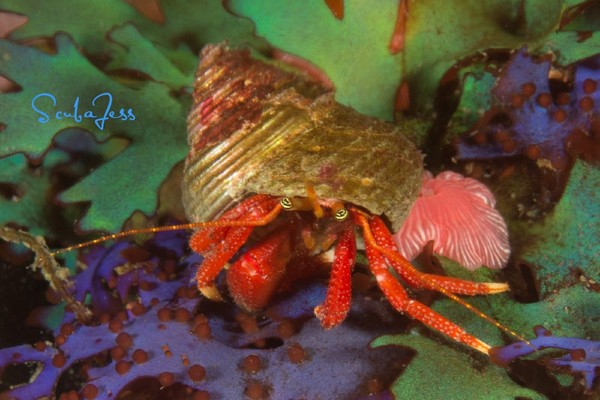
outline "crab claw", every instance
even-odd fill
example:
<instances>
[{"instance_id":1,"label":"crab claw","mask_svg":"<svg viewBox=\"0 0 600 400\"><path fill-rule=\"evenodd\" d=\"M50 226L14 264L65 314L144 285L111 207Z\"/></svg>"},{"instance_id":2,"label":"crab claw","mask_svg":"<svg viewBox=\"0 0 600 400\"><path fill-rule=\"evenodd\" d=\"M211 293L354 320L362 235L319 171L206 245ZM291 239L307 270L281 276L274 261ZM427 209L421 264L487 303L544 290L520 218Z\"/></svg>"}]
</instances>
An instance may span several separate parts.
<instances>
[{"instance_id":1,"label":"crab claw","mask_svg":"<svg viewBox=\"0 0 600 400\"><path fill-rule=\"evenodd\" d=\"M246 242L253 230L253 227L237 227L229 230L223 242L207 255L196 273L196 279L199 291L210 300L221 301L222 297L218 290L214 284L214 280L223 267Z\"/></svg>"},{"instance_id":2,"label":"crab claw","mask_svg":"<svg viewBox=\"0 0 600 400\"><path fill-rule=\"evenodd\" d=\"M278 229L240 257L230 268L227 273L227 282L230 292L236 303L249 311L255 311L264 307L267 303L278 286L285 272L285 267L290 258L290 232L285 229Z\"/></svg>"},{"instance_id":3,"label":"crab claw","mask_svg":"<svg viewBox=\"0 0 600 400\"><path fill-rule=\"evenodd\" d=\"M213 281L226 264L247 241L255 227L265 225L277 217L281 209L276 198L256 195L245 201L221 219L214 222L210 229L201 229L190 239L190 247L206 256L196 274L196 280L199 291L208 298L212 300L223 300ZM207 240L203 235L209 235Z\"/></svg>"}]
</instances>

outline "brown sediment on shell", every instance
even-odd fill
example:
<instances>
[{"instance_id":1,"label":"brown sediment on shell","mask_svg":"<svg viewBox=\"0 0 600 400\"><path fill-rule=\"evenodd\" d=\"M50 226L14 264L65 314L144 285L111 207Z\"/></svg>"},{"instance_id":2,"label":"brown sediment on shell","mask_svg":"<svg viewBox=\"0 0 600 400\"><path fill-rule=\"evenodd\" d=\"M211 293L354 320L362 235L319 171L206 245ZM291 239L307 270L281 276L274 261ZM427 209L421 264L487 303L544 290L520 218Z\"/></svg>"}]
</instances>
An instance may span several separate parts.
<instances>
[{"instance_id":1,"label":"brown sediment on shell","mask_svg":"<svg viewBox=\"0 0 600 400\"><path fill-rule=\"evenodd\" d=\"M189 219L193 221L210 220L253 192L282 196L306 196L306 183L312 183L319 197L337 199L363 207L374 214L385 215L396 230L402 224L420 189L422 169L422 157L415 145L402 134L402 128L361 114L336 102L332 94L301 77L252 58L247 51L235 50L220 45L205 47L196 77L193 108L188 119L188 139L191 150L186 163L183 182L183 202Z\"/></svg>"}]
</instances>

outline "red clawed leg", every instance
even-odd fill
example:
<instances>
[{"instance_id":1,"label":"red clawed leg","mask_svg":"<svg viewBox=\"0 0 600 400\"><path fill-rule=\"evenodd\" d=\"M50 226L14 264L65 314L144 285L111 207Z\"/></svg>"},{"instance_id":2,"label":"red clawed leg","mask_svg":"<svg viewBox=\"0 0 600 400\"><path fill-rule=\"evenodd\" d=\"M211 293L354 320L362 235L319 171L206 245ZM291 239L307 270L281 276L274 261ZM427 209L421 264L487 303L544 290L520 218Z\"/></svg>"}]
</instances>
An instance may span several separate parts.
<instances>
[{"instance_id":1,"label":"red clawed leg","mask_svg":"<svg viewBox=\"0 0 600 400\"><path fill-rule=\"evenodd\" d=\"M387 250L385 256L399 275L408 283L415 287L425 288L439 291L439 287L451 293L467 295L483 295L499 293L509 290L508 285L504 283L488 282L473 282L451 277L428 274L422 272L418 270L405 258L398 252L390 232L381 218L375 216L370 220L369 225L377 244Z\"/></svg>"},{"instance_id":2,"label":"red clawed leg","mask_svg":"<svg viewBox=\"0 0 600 400\"><path fill-rule=\"evenodd\" d=\"M240 257L227 271L227 281L230 292L236 303L250 311L255 311L264 307L273 294L285 272L285 268L290 256L290 235L287 225L284 230L280 229L272 233L258 244Z\"/></svg>"},{"instance_id":3,"label":"red clawed leg","mask_svg":"<svg viewBox=\"0 0 600 400\"><path fill-rule=\"evenodd\" d=\"M211 251L206 255L196 274L196 279L199 290L208 298L216 300L220 300L221 296L214 286L213 281L223 267L244 244L252 232L255 226L259 226L267 224L276 218L281 209L276 199L260 203L246 213L242 219L218 221L223 223L223 227L228 227L228 231L223 239L212 247Z\"/></svg>"},{"instance_id":4,"label":"red clawed leg","mask_svg":"<svg viewBox=\"0 0 600 400\"><path fill-rule=\"evenodd\" d=\"M385 296L393 307L397 310L405 314L446 335L454 340L465 344L487 355L490 346L465 331L459 326L418 301L409 298L405 290L402 286L388 270L388 263L386 259L374 246L375 240L370 230L368 221L362 216L358 216L359 223L363 228L366 250L370 268L375 277L378 284Z\"/></svg>"},{"instance_id":5,"label":"red clawed leg","mask_svg":"<svg viewBox=\"0 0 600 400\"><path fill-rule=\"evenodd\" d=\"M228 226L221 227L200 228L191 236L189 243L191 249L200 254L204 254L212 250L214 246L225 239L230 227ZM242 201L240 204L224 213L219 219L220 221L233 220L238 220L253 209L262 203L275 200L273 196L263 195L258 194L250 197Z\"/></svg>"},{"instance_id":6,"label":"red clawed leg","mask_svg":"<svg viewBox=\"0 0 600 400\"><path fill-rule=\"evenodd\" d=\"M244 244L247 240L255 227L240 227L230 229L222 243L207 255L202 263L199 267L196 274L196 282L201 293L212 300L221 300L221 296L214 286L213 282L223 267Z\"/></svg>"},{"instance_id":7,"label":"red clawed leg","mask_svg":"<svg viewBox=\"0 0 600 400\"><path fill-rule=\"evenodd\" d=\"M335 248L334 256L328 288L325 300L323 304L315 308L315 313L321 322L322 326L327 329L334 327L343 321L349 312L351 301L351 276L355 261L356 253L356 244L354 232L354 227L351 226L346 229L342 233Z\"/></svg>"},{"instance_id":8,"label":"red clawed leg","mask_svg":"<svg viewBox=\"0 0 600 400\"><path fill-rule=\"evenodd\" d=\"M490 346L473 336L469 334L462 328L433 310L421 303L408 297L406 292L402 286L387 270L387 264L382 256L383 263L379 264L368 253L369 245L367 245L367 252L371 269L376 278L378 284L385 296L393 307L397 310L405 314L446 335L454 340L465 344L487 355Z\"/></svg>"}]
</instances>

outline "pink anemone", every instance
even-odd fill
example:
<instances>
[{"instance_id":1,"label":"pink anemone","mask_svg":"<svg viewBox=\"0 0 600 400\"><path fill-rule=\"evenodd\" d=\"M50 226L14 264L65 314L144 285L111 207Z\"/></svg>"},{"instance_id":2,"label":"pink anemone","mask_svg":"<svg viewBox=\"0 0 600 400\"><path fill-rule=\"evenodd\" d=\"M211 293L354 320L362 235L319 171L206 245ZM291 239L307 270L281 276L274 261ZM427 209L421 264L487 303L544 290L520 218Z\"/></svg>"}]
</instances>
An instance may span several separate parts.
<instances>
[{"instance_id":1,"label":"pink anemone","mask_svg":"<svg viewBox=\"0 0 600 400\"><path fill-rule=\"evenodd\" d=\"M492 268L501 268L505 266L510 253L506 223L495 207L495 198L488 188L478 181L450 171L441 172L435 179L427 170L423 175L423 184L420 194L401 229L393 236L400 252L410 260L414 259L422 250L428 241L433 240L435 253L455 260L468 269L473 270L483 265Z\"/></svg>"}]
</instances>

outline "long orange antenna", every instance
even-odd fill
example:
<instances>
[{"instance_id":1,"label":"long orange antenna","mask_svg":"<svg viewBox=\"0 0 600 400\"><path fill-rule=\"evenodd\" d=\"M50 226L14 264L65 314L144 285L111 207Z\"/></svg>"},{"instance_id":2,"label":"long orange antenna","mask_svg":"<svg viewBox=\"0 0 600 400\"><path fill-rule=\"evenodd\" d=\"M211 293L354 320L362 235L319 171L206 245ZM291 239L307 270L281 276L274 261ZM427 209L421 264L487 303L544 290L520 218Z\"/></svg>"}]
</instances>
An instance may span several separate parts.
<instances>
[{"instance_id":1,"label":"long orange antenna","mask_svg":"<svg viewBox=\"0 0 600 400\"><path fill-rule=\"evenodd\" d=\"M185 230L201 228L224 227L233 227L244 226L244 227L265 225L275 219L282 209L281 204L277 203L271 211L260 219L239 221L237 220L221 220L202 222L198 222L183 224L158 227L135 229L108 235L51 252L50 255L54 256L74 250L91 246L102 243L107 241L119 239L125 237L137 235L179 230Z\"/></svg>"}]
</instances>

